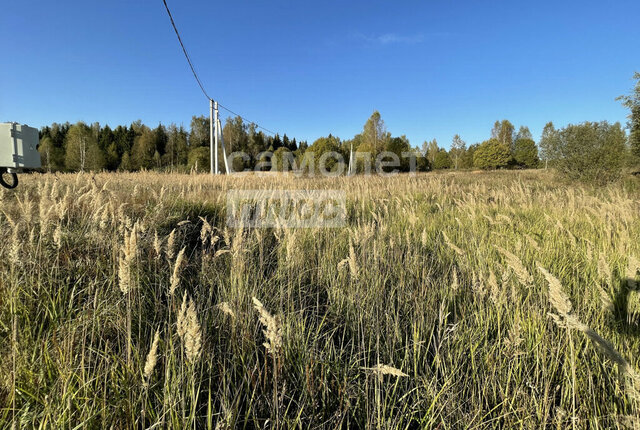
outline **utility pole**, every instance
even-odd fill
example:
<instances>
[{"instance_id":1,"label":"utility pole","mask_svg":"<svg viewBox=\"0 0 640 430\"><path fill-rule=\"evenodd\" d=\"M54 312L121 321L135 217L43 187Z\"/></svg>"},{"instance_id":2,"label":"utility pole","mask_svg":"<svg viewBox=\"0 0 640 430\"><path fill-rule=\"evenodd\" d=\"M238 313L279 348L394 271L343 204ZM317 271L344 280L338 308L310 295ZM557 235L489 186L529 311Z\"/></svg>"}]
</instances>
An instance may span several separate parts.
<instances>
[{"instance_id":1,"label":"utility pole","mask_svg":"<svg viewBox=\"0 0 640 430\"><path fill-rule=\"evenodd\" d=\"M218 161L218 137L221 131L219 128L219 116L218 103L216 100L214 103L214 107L215 121L216 131L214 139L215 143L214 160L215 170L215 174L218 175L219 174Z\"/></svg>"},{"instance_id":2,"label":"utility pole","mask_svg":"<svg viewBox=\"0 0 640 430\"><path fill-rule=\"evenodd\" d=\"M228 175L229 171L226 157L226 153L222 133L222 127L219 118L218 102L210 99L210 167L211 165L210 171L211 175L219 175L218 160L218 143L220 138L221 141L225 166L225 170Z\"/></svg>"},{"instance_id":3,"label":"utility pole","mask_svg":"<svg viewBox=\"0 0 640 430\"><path fill-rule=\"evenodd\" d=\"M214 102L211 98L210 101L210 156L210 174L213 175L214 173L214 123L213 114L214 106ZM217 141L215 150L217 150Z\"/></svg>"},{"instance_id":4,"label":"utility pole","mask_svg":"<svg viewBox=\"0 0 640 430\"><path fill-rule=\"evenodd\" d=\"M218 138L218 134L219 132L220 141L222 149L222 154L224 162L225 168L225 174L229 174L230 173L229 169L227 156L224 142L223 129L220 122L219 118L217 118L216 123L216 138Z\"/></svg>"}]
</instances>

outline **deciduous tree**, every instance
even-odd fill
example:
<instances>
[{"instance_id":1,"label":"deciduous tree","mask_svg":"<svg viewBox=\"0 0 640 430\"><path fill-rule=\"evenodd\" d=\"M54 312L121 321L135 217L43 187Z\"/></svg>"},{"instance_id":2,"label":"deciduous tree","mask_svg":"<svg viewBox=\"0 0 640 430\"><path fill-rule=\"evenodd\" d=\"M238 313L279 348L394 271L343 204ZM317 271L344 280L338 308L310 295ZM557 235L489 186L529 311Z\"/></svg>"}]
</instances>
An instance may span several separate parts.
<instances>
[{"instance_id":1,"label":"deciduous tree","mask_svg":"<svg viewBox=\"0 0 640 430\"><path fill-rule=\"evenodd\" d=\"M433 168L437 170L442 169L450 169L453 164L451 157L445 149L439 149L435 157L434 161Z\"/></svg>"},{"instance_id":2,"label":"deciduous tree","mask_svg":"<svg viewBox=\"0 0 640 430\"><path fill-rule=\"evenodd\" d=\"M548 122L545 126L542 133L540 141L540 156L545 165L545 169L548 168L550 162L554 161L558 158L559 144L559 135L552 122Z\"/></svg>"},{"instance_id":3,"label":"deciduous tree","mask_svg":"<svg viewBox=\"0 0 640 430\"><path fill-rule=\"evenodd\" d=\"M625 132L620 124L616 123L612 125L605 121L600 122L587 122L576 125L570 125L563 129L559 133L557 166L559 171L571 178L599 184L603 184L617 179L621 176L623 163L627 153Z\"/></svg>"},{"instance_id":4,"label":"deciduous tree","mask_svg":"<svg viewBox=\"0 0 640 430\"><path fill-rule=\"evenodd\" d=\"M515 140L526 139L533 140L533 137L528 127L526 126L520 126L519 130L516 135Z\"/></svg>"},{"instance_id":5,"label":"deciduous tree","mask_svg":"<svg viewBox=\"0 0 640 430\"><path fill-rule=\"evenodd\" d=\"M153 157L156 150L154 133L146 127L136 139L131 152L132 163L133 163L135 169L149 169L154 166Z\"/></svg>"},{"instance_id":6,"label":"deciduous tree","mask_svg":"<svg viewBox=\"0 0 640 430\"><path fill-rule=\"evenodd\" d=\"M90 170L99 170L104 168L104 158L99 148L93 132L85 123L80 122L70 127L65 139L65 165L67 169L84 171L85 169Z\"/></svg>"},{"instance_id":7,"label":"deciduous tree","mask_svg":"<svg viewBox=\"0 0 640 430\"><path fill-rule=\"evenodd\" d=\"M439 150L437 142L435 138L431 141L425 141L423 144L423 151L425 156L429 162L430 165L433 166L437 155Z\"/></svg>"},{"instance_id":8,"label":"deciduous tree","mask_svg":"<svg viewBox=\"0 0 640 430\"><path fill-rule=\"evenodd\" d=\"M234 118L228 118L223 128L224 143L228 154L235 151L247 152L249 137L247 131L247 127L244 123L241 117L237 116Z\"/></svg>"},{"instance_id":9,"label":"deciduous tree","mask_svg":"<svg viewBox=\"0 0 640 430\"><path fill-rule=\"evenodd\" d=\"M459 166L461 158L462 158L466 149L466 144L457 133L452 140L450 151L450 155L452 159L454 168L457 170Z\"/></svg>"},{"instance_id":10,"label":"deciduous tree","mask_svg":"<svg viewBox=\"0 0 640 430\"><path fill-rule=\"evenodd\" d=\"M514 135L515 129L514 125L509 121L505 119L501 121L496 121L492 130L492 139L495 139L502 144L513 150Z\"/></svg>"},{"instance_id":11,"label":"deciduous tree","mask_svg":"<svg viewBox=\"0 0 640 430\"><path fill-rule=\"evenodd\" d=\"M380 113L378 111L374 111L370 118L365 123L362 135L362 142L366 147L370 149L375 157L386 145L391 135L387 132L385 124L381 117Z\"/></svg>"},{"instance_id":12,"label":"deciduous tree","mask_svg":"<svg viewBox=\"0 0 640 430\"><path fill-rule=\"evenodd\" d=\"M50 172L60 170L64 168L64 154L62 148L56 146L53 140L49 135L41 139L38 149L41 159L43 168Z\"/></svg>"},{"instance_id":13,"label":"deciduous tree","mask_svg":"<svg viewBox=\"0 0 640 430\"><path fill-rule=\"evenodd\" d=\"M618 100L621 100L624 106L630 110L628 128L630 132L629 137L629 141L631 153L635 158L635 163L640 163L640 72L636 72L633 78L636 82L631 94L618 97Z\"/></svg>"},{"instance_id":14,"label":"deciduous tree","mask_svg":"<svg viewBox=\"0 0 640 430\"><path fill-rule=\"evenodd\" d=\"M190 126L189 143L189 147L192 148L204 146L209 146L210 130L209 119L203 116L193 116L191 122Z\"/></svg>"},{"instance_id":15,"label":"deciduous tree","mask_svg":"<svg viewBox=\"0 0 640 430\"><path fill-rule=\"evenodd\" d=\"M191 149L188 154L188 162L187 167L191 170L198 172L210 172L210 150L206 147L200 146Z\"/></svg>"}]
</instances>

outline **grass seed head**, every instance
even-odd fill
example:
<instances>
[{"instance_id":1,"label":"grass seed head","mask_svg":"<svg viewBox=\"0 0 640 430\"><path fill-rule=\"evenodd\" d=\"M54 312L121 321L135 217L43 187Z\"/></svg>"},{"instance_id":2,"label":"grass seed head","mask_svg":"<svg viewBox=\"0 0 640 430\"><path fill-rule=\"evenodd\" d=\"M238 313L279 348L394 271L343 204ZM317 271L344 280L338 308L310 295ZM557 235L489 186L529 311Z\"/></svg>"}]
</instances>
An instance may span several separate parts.
<instances>
[{"instance_id":1,"label":"grass seed head","mask_svg":"<svg viewBox=\"0 0 640 430\"><path fill-rule=\"evenodd\" d=\"M176 325L177 325L177 333L180 338L183 338L186 332L186 320L187 304L188 306L187 299L187 293L185 292L183 296L181 307L178 313Z\"/></svg>"},{"instance_id":2,"label":"grass seed head","mask_svg":"<svg viewBox=\"0 0 640 430\"><path fill-rule=\"evenodd\" d=\"M145 387L147 387L152 374L157 362L157 354L159 339L159 330L156 330L151 346L150 350L147 356L144 368L144 383Z\"/></svg>"},{"instance_id":3,"label":"grass seed head","mask_svg":"<svg viewBox=\"0 0 640 430\"><path fill-rule=\"evenodd\" d=\"M446 233L443 231L442 233L444 240L448 247L454 251L457 255L463 256L465 255L464 251L463 251L450 241Z\"/></svg>"},{"instance_id":4,"label":"grass seed head","mask_svg":"<svg viewBox=\"0 0 640 430\"><path fill-rule=\"evenodd\" d=\"M531 286L533 283L533 278L526 268L522 263L520 259L512 253L503 248L496 246L496 247L504 256L507 262L508 267L511 269L520 283L525 286Z\"/></svg>"},{"instance_id":5,"label":"grass seed head","mask_svg":"<svg viewBox=\"0 0 640 430\"><path fill-rule=\"evenodd\" d=\"M131 282L130 265L127 259L121 255L119 258L118 275L119 283L119 287L122 293L126 295L130 292Z\"/></svg>"},{"instance_id":6,"label":"grass seed head","mask_svg":"<svg viewBox=\"0 0 640 430\"><path fill-rule=\"evenodd\" d=\"M230 317L235 318L236 314L235 313L228 302L222 302L217 305L218 309L223 313L230 316Z\"/></svg>"},{"instance_id":7,"label":"grass seed head","mask_svg":"<svg viewBox=\"0 0 640 430\"><path fill-rule=\"evenodd\" d=\"M155 255L156 259L160 257L162 250L162 241L159 237L157 230L154 233L154 239L153 246L155 253Z\"/></svg>"},{"instance_id":8,"label":"grass seed head","mask_svg":"<svg viewBox=\"0 0 640 430\"><path fill-rule=\"evenodd\" d=\"M604 254L600 254L598 262L598 274L601 280L605 280L608 284L611 280L612 273L610 267L605 258Z\"/></svg>"},{"instance_id":9,"label":"grass seed head","mask_svg":"<svg viewBox=\"0 0 640 430\"><path fill-rule=\"evenodd\" d=\"M137 224L135 224L130 234L124 233L124 243L121 249L121 254L119 258L118 276L119 280L119 288L123 294L128 294L132 287L132 273L138 251L137 238Z\"/></svg>"},{"instance_id":10,"label":"grass seed head","mask_svg":"<svg viewBox=\"0 0 640 430\"><path fill-rule=\"evenodd\" d=\"M195 304L190 299L186 314L186 327L185 334L183 339L184 343L185 354L189 362L195 362L200 357L201 349L201 328L199 324L195 307Z\"/></svg>"},{"instance_id":11,"label":"grass seed head","mask_svg":"<svg viewBox=\"0 0 640 430\"><path fill-rule=\"evenodd\" d=\"M185 248L182 248L179 252L175 262L170 285L169 294L172 295L174 294L180 283L180 276L181 268L184 262L184 258Z\"/></svg>"},{"instance_id":12,"label":"grass seed head","mask_svg":"<svg viewBox=\"0 0 640 430\"><path fill-rule=\"evenodd\" d=\"M563 317L568 316L572 311L572 305L568 297L562 288L560 281L541 266L538 266L539 271L543 274L549 286L549 300L554 309Z\"/></svg>"},{"instance_id":13,"label":"grass seed head","mask_svg":"<svg viewBox=\"0 0 640 430\"><path fill-rule=\"evenodd\" d=\"M173 229L170 234L167 241L166 254L168 259L171 261L174 259L175 255L175 239L176 231L177 230Z\"/></svg>"},{"instance_id":14,"label":"grass seed head","mask_svg":"<svg viewBox=\"0 0 640 430\"><path fill-rule=\"evenodd\" d=\"M20 264L20 258L21 248L22 242L20 236L20 229L19 224L15 224L13 230L10 249L9 250L9 260L11 264L16 265Z\"/></svg>"},{"instance_id":15,"label":"grass seed head","mask_svg":"<svg viewBox=\"0 0 640 430\"><path fill-rule=\"evenodd\" d=\"M213 230L211 225L210 224L205 218L201 217L200 218L201 222L202 220L202 225L200 233L200 235L201 242L204 246L207 241Z\"/></svg>"},{"instance_id":16,"label":"grass seed head","mask_svg":"<svg viewBox=\"0 0 640 430\"><path fill-rule=\"evenodd\" d=\"M502 292L498 283L497 279L493 270L489 269L489 277L487 282L489 287L489 292L491 300L496 304L500 303L502 300Z\"/></svg>"},{"instance_id":17,"label":"grass seed head","mask_svg":"<svg viewBox=\"0 0 640 430\"><path fill-rule=\"evenodd\" d=\"M358 277L358 268L357 259L355 251L353 244L353 243L350 239L349 246L349 255L348 262L351 275L353 279L357 279Z\"/></svg>"},{"instance_id":18,"label":"grass seed head","mask_svg":"<svg viewBox=\"0 0 640 430\"><path fill-rule=\"evenodd\" d=\"M421 236L421 243L422 247L426 247L428 243L428 236L426 228L424 229L423 230Z\"/></svg>"},{"instance_id":19,"label":"grass seed head","mask_svg":"<svg viewBox=\"0 0 640 430\"><path fill-rule=\"evenodd\" d=\"M263 332L267 341L263 344L268 351L275 355L279 352L282 347L282 331L279 323L276 318L269 313L260 300L253 296L252 300L254 304L254 308L258 311L260 321L264 327Z\"/></svg>"},{"instance_id":20,"label":"grass seed head","mask_svg":"<svg viewBox=\"0 0 640 430\"><path fill-rule=\"evenodd\" d=\"M369 369L375 374L379 376L388 375L398 377L408 377L409 375L396 368L392 366L378 363L377 365Z\"/></svg>"}]
</instances>

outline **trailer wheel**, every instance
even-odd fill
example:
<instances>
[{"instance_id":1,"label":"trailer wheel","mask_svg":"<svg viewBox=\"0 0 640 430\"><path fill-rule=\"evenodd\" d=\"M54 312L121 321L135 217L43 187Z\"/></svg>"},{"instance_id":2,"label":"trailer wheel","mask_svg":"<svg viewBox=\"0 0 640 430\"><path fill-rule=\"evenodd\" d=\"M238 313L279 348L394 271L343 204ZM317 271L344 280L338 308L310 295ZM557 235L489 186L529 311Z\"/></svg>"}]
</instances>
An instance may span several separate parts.
<instances>
[{"instance_id":1,"label":"trailer wheel","mask_svg":"<svg viewBox=\"0 0 640 430\"><path fill-rule=\"evenodd\" d=\"M8 189L12 189L18 186L18 178L16 173L9 173L6 168L0 168L0 185ZM11 181L7 182L6 176L11 176Z\"/></svg>"}]
</instances>

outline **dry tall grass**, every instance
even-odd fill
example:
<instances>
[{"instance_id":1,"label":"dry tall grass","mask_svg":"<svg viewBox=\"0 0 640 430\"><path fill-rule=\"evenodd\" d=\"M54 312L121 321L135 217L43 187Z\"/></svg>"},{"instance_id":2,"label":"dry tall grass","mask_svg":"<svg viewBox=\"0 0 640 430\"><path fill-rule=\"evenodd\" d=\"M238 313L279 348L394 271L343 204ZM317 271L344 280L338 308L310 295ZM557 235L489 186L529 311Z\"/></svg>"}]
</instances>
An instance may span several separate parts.
<instances>
[{"instance_id":1,"label":"dry tall grass","mask_svg":"<svg viewBox=\"0 0 640 430\"><path fill-rule=\"evenodd\" d=\"M558 183L542 172L459 173L375 178L218 177L143 173L26 176L17 190L0 192L0 427L105 428L147 427L198 428L566 428L623 428L637 424L640 359L640 310L637 287L640 251L640 193L632 181L599 190ZM231 229L226 226L226 191L234 189L295 189L344 189L347 194L347 226L337 229Z\"/></svg>"}]
</instances>

